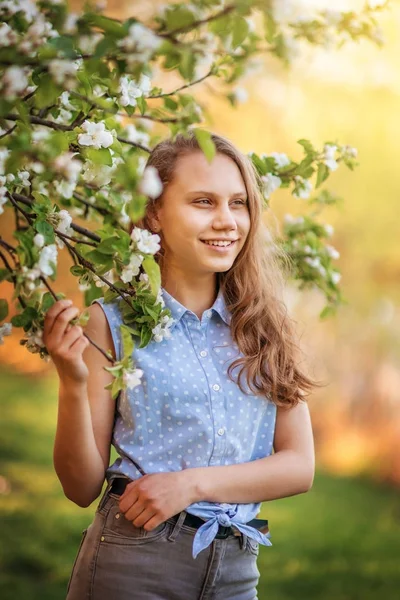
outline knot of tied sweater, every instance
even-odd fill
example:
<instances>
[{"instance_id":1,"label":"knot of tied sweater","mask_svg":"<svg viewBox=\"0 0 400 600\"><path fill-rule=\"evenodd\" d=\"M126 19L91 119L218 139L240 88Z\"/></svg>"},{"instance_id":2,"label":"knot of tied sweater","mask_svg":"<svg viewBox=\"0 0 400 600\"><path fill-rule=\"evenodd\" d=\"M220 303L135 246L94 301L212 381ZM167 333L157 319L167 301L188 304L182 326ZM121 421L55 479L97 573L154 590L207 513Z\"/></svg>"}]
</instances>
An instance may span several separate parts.
<instances>
[{"instance_id":1,"label":"knot of tied sweater","mask_svg":"<svg viewBox=\"0 0 400 600\"><path fill-rule=\"evenodd\" d=\"M208 519L197 531L194 537L192 552L193 559L194 557L195 559L200 552L211 544L218 532L219 525L226 527L232 527L237 529L242 533L262 544L268 546L273 546L269 539L271 533L264 534L257 529L240 522L237 520L236 511L230 508L226 510L220 509L216 515Z\"/></svg>"}]
</instances>

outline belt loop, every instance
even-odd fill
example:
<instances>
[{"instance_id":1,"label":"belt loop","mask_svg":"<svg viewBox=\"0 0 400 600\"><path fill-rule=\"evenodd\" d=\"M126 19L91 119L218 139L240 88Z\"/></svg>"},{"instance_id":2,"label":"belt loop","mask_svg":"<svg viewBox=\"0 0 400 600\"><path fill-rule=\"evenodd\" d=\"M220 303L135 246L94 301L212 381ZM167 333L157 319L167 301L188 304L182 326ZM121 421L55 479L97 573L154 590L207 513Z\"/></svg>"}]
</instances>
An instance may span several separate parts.
<instances>
[{"instance_id":1,"label":"belt loop","mask_svg":"<svg viewBox=\"0 0 400 600\"><path fill-rule=\"evenodd\" d=\"M187 513L183 510L179 515L178 519L177 520L174 525L172 532L170 534L167 539L171 541L175 540L180 530Z\"/></svg>"},{"instance_id":2,"label":"belt loop","mask_svg":"<svg viewBox=\"0 0 400 600\"><path fill-rule=\"evenodd\" d=\"M240 547L242 550L245 546L246 548L247 540L247 535L242 532L241 536L239 536L239 541Z\"/></svg>"},{"instance_id":3,"label":"belt loop","mask_svg":"<svg viewBox=\"0 0 400 600\"><path fill-rule=\"evenodd\" d=\"M112 486L113 480L111 479L108 483L97 507L97 511L101 511L104 506L106 501L107 501L108 493L110 490Z\"/></svg>"}]
</instances>

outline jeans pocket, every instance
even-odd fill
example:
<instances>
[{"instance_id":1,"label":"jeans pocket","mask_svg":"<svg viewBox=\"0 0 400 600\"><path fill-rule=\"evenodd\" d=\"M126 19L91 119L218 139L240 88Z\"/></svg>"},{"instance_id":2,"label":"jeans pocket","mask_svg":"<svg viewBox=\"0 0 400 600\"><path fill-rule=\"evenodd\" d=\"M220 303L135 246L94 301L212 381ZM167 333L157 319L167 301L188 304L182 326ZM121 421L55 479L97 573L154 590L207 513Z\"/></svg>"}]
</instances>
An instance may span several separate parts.
<instances>
[{"instance_id":1,"label":"jeans pocket","mask_svg":"<svg viewBox=\"0 0 400 600\"><path fill-rule=\"evenodd\" d=\"M245 549L251 554L258 556L259 552L259 542L247 536Z\"/></svg>"},{"instance_id":2,"label":"jeans pocket","mask_svg":"<svg viewBox=\"0 0 400 600\"><path fill-rule=\"evenodd\" d=\"M150 531L146 530L143 526L137 528L131 521L127 520L122 512L120 512L118 504L112 506L107 515L106 521L103 529L101 542L104 542L119 545L140 545L152 542L168 535L170 529L170 525L166 520Z\"/></svg>"},{"instance_id":3,"label":"jeans pocket","mask_svg":"<svg viewBox=\"0 0 400 600\"><path fill-rule=\"evenodd\" d=\"M67 594L70 588L74 573L81 550L88 531L88 527L82 531L82 533L80 543L77 552L72 568L71 572L67 586Z\"/></svg>"}]
</instances>

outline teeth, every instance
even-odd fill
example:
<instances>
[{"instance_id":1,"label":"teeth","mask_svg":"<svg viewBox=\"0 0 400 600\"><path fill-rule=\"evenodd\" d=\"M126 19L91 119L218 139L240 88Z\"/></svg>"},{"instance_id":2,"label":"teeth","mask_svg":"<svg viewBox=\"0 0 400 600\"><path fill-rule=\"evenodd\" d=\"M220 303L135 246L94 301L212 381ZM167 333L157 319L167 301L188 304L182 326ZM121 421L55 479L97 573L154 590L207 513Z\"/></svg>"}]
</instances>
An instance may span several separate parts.
<instances>
[{"instance_id":1,"label":"teeth","mask_svg":"<svg viewBox=\"0 0 400 600\"><path fill-rule=\"evenodd\" d=\"M227 246L231 245L232 242L224 241L212 241L214 242L209 241L205 241L206 244L212 245L223 246Z\"/></svg>"}]
</instances>

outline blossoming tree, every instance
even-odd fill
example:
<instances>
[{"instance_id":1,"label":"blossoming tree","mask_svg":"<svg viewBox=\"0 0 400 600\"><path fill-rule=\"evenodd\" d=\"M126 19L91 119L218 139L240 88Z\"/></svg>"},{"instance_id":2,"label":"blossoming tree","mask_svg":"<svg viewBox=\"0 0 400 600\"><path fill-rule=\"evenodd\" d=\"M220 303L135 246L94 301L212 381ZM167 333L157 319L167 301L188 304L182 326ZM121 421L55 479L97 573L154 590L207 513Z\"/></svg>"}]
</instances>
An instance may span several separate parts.
<instances>
[{"instance_id":1,"label":"blossoming tree","mask_svg":"<svg viewBox=\"0 0 400 600\"><path fill-rule=\"evenodd\" d=\"M44 316L49 307L64 295L55 293L50 282L56 281L58 250L67 250L72 260L71 273L76 276L87 306L99 295L107 302L118 298L124 319L121 329L124 359L115 363L110 354L90 340L108 359L114 379L110 386L114 398L122 388L140 385L141 371L135 368L131 357L135 338L141 347L170 336L171 314L165 306L160 289L160 272L153 255L159 250L160 237L136 226L130 235L128 228L143 216L148 198L156 198L163 188L155 168L145 166L148 153L160 137L151 134L151 125L160 122L171 136L193 129L199 144L209 161L216 152L208 131L202 127L205 109L188 90L208 78L217 78L224 84L227 101L236 106L247 99L246 91L239 84L242 77L260 67L259 54L269 53L287 65L304 44L333 46L364 38L383 43L375 13L386 7L386 2L369 2L361 12L311 9L308 4L285 0L195 0L163 6L147 24L133 16L121 21L104 16L100 7L87 1L81 14L69 12L64 0L0 0L0 214L9 209L15 216L14 244L0 238L1 280L13 284L17 314L7 323L9 308L6 299L0 301L0 344L13 326L23 328L25 336L20 342L47 361L49 356L42 339ZM266 208L276 188L289 188L294 197L309 200L310 212L297 218L286 214L280 242L293 261L293 277L303 286L317 286L328 299L322 316L331 313L340 302L339 271L332 266L339 253L328 242L334 229L316 220L323 206L338 201L328 190L317 190L341 163L351 169L356 165L357 149L328 140L320 150L307 139L301 140L304 157L299 162L281 153L248 154L259 174ZM166 92L152 84L157 70L175 71L184 81L178 88ZM73 222L75 216L98 225L90 230ZM74 322L84 326L89 315L84 311Z\"/></svg>"}]
</instances>

